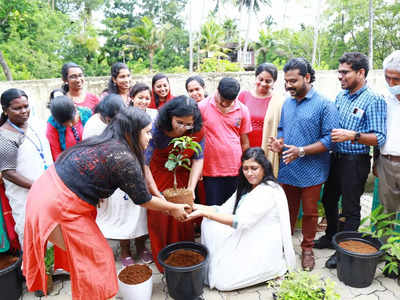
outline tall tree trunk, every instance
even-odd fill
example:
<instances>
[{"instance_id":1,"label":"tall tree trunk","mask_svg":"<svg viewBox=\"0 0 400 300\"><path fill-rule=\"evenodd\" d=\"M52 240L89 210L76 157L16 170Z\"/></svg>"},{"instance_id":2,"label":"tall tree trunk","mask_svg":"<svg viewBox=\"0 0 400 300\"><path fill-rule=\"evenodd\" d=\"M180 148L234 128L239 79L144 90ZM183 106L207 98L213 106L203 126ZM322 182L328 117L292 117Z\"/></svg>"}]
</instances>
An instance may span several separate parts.
<instances>
[{"instance_id":1,"label":"tall tree trunk","mask_svg":"<svg viewBox=\"0 0 400 300\"><path fill-rule=\"evenodd\" d=\"M12 81L13 80L11 72L7 64L7 63L4 58L3 55L2 51L0 51L0 64L2 67L7 80L10 81Z\"/></svg>"},{"instance_id":2,"label":"tall tree trunk","mask_svg":"<svg viewBox=\"0 0 400 300\"><path fill-rule=\"evenodd\" d=\"M192 0L189 0L189 72L193 72L193 32L192 15Z\"/></svg>"},{"instance_id":3,"label":"tall tree trunk","mask_svg":"<svg viewBox=\"0 0 400 300\"><path fill-rule=\"evenodd\" d=\"M374 15L373 0L369 0L369 66L371 71L373 68L373 23Z\"/></svg>"},{"instance_id":4,"label":"tall tree trunk","mask_svg":"<svg viewBox=\"0 0 400 300\"><path fill-rule=\"evenodd\" d=\"M238 39L238 53L241 52L241 57L240 55L239 63L241 68L243 67L242 50L242 45L241 32L243 16L243 0L240 1L239 12L239 22Z\"/></svg>"},{"instance_id":5,"label":"tall tree trunk","mask_svg":"<svg viewBox=\"0 0 400 300\"><path fill-rule=\"evenodd\" d=\"M314 66L315 66L316 59L316 55L318 42L319 28L320 10L321 1L320 0L316 0L316 15L314 27L313 49L312 56L312 60L311 65Z\"/></svg>"},{"instance_id":6,"label":"tall tree trunk","mask_svg":"<svg viewBox=\"0 0 400 300\"><path fill-rule=\"evenodd\" d=\"M248 44L250 30L251 22L251 16L253 12L254 8L254 1L256 0L251 0L250 6L248 9L248 21L246 33L245 40L245 42L242 53L242 57L243 65L246 57Z\"/></svg>"}]
</instances>

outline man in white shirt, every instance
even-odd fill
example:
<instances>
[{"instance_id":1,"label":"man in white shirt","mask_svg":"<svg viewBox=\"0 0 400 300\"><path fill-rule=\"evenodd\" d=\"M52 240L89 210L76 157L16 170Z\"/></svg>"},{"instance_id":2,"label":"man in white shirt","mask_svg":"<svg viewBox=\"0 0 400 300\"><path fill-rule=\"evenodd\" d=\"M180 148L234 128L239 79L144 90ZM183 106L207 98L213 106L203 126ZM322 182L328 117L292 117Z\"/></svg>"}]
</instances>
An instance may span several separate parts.
<instances>
[{"instance_id":1,"label":"man in white shirt","mask_svg":"<svg viewBox=\"0 0 400 300\"><path fill-rule=\"evenodd\" d=\"M400 212L400 135L398 131L400 127L400 50L396 50L385 59L383 63L384 73L389 93L385 98L387 105L387 130L386 141L380 150L380 154L376 164L376 171L379 178L379 198L384 207L385 213L396 212Z\"/></svg>"}]
</instances>

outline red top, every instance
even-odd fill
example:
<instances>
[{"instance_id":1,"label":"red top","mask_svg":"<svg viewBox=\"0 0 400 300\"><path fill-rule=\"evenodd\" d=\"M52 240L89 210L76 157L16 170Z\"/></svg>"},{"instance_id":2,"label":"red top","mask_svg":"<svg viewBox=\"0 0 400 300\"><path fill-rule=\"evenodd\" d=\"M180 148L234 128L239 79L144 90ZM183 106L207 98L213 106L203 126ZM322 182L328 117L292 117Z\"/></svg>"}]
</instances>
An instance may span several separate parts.
<instances>
[{"instance_id":1,"label":"red top","mask_svg":"<svg viewBox=\"0 0 400 300\"><path fill-rule=\"evenodd\" d=\"M49 142L51 151L53 158L55 162L57 158L61 153L64 150L62 150L59 137L59 134L56 128L52 127L54 126L49 123L51 122L47 122L47 125L46 136ZM72 130L71 127L66 127L65 136L65 145L66 149L77 144L77 140L76 140ZM81 120L79 120L79 122L74 125L74 127L77 131L78 132L80 141L82 141L83 127Z\"/></svg>"},{"instance_id":2,"label":"red top","mask_svg":"<svg viewBox=\"0 0 400 300\"><path fill-rule=\"evenodd\" d=\"M262 98L254 97L250 91L243 91L239 94L238 98L241 102L247 106L249 110L251 119L252 131L248 134L250 145L250 147L261 147L262 141L262 136L263 130L264 120L268 107L270 101L272 96Z\"/></svg>"},{"instance_id":3,"label":"red top","mask_svg":"<svg viewBox=\"0 0 400 300\"><path fill-rule=\"evenodd\" d=\"M159 105L157 108L156 104L154 94L155 96L154 88L152 91L151 101L148 107L149 108L157 109L161 108L164 104L174 98L175 96L172 95L170 90L169 93L168 93L166 101L159 101Z\"/></svg>"},{"instance_id":4,"label":"red top","mask_svg":"<svg viewBox=\"0 0 400 300\"><path fill-rule=\"evenodd\" d=\"M80 103L76 103L76 106L85 107L89 108L94 114L94 110L96 106L100 101L100 99L95 95L90 93L86 93L86 95L84 101Z\"/></svg>"}]
</instances>

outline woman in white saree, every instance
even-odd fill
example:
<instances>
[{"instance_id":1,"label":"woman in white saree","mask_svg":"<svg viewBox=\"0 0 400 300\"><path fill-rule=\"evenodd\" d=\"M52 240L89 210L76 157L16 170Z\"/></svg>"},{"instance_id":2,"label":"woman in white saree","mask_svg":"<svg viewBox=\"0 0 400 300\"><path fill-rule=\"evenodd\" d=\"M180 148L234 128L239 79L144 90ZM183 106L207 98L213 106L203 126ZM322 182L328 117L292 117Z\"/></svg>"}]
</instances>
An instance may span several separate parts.
<instances>
[{"instance_id":1,"label":"woman in white saree","mask_svg":"<svg viewBox=\"0 0 400 300\"><path fill-rule=\"evenodd\" d=\"M285 194L274 178L271 164L266 158L263 150L258 147L246 149L242 157L242 165L240 169L238 190L222 206L206 206L195 204L194 209L189 219L201 216L205 217L202 223L201 243L208 247L210 254L210 261L206 278L206 283L212 288L224 291L228 291L243 288L281 276L290 270L295 268L296 261L291 239L290 224L287 202Z\"/></svg>"}]
</instances>

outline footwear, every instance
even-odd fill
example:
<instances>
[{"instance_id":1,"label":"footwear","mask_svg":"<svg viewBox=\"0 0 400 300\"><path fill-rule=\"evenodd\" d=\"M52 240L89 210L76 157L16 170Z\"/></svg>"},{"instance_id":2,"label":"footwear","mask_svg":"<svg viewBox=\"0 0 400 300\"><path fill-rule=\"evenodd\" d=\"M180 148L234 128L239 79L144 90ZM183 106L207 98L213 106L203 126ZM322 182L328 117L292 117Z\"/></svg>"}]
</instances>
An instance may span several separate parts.
<instances>
[{"instance_id":1,"label":"footwear","mask_svg":"<svg viewBox=\"0 0 400 300\"><path fill-rule=\"evenodd\" d=\"M331 269L335 269L337 266L337 261L336 252L326 261L325 266L326 268Z\"/></svg>"},{"instance_id":2,"label":"footwear","mask_svg":"<svg viewBox=\"0 0 400 300\"><path fill-rule=\"evenodd\" d=\"M312 250L303 250L302 255L302 267L304 271L312 271L315 265L314 254Z\"/></svg>"},{"instance_id":3,"label":"footwear","mask_svg":"<svg viewBox=\"0 0 400 300\"><path fill-rule=\"evenodd\" d=\"M121 264L126 267L127 266L135 264L135 262L132 257L128 256L129 257L121 257L120 260Z\"/></svg>"},{"instance_id":4,"label":"footwear","mask_svg":"<svg viewBox=\"0 0 400 300\"><path fill-rule=\"evenodd\" d=\"M330 239L327 238L325 234L324 236L323 236L316 240L314 240L314 244L313 248L318 249L334 249L334 247Z\"/></svg>"},{"instance_id":5,"label":"footwear","mask_svg":"<svg viewBox=\"0 0 400 300\"><path fill-rule=\"evenodd\" d=\"M153 259L152 254L149 250L145 248L141 255L140 254L139 259L145 264L149 264L153 262Z\"/></svg>"},{"instance_id":6,"label":"footwear","mask_svg":"<svg viewBox=\"0 0 400 300\"><path fill-rule=\"evenodd\" d=\"M44 291L38 290L37 289L34 293L35 297L44 297L45 296L43 292Z\"/></svg>"}]
</instances>

